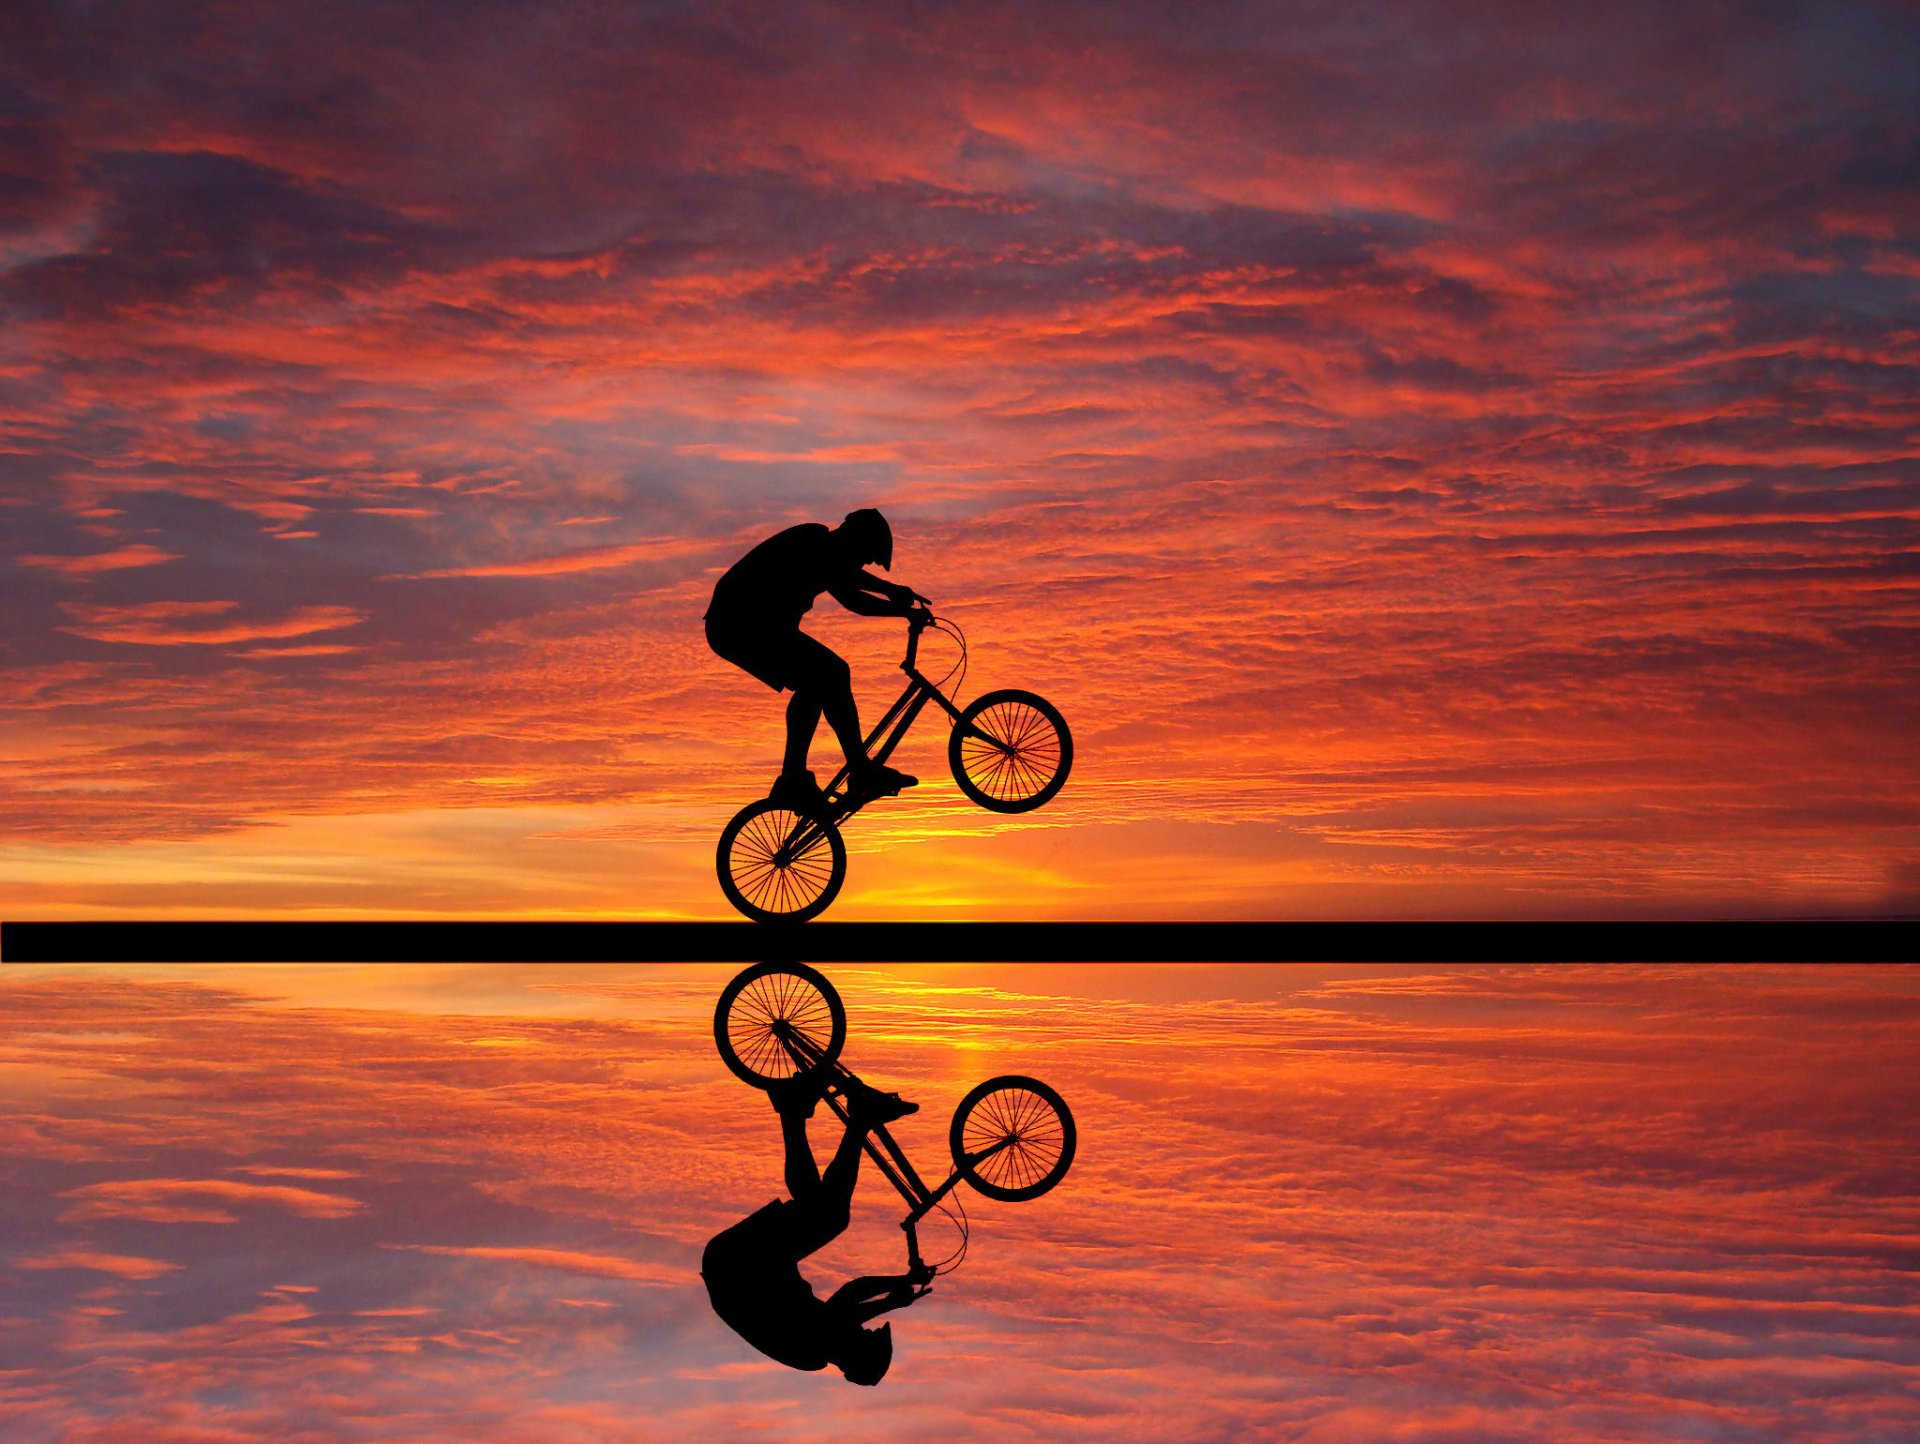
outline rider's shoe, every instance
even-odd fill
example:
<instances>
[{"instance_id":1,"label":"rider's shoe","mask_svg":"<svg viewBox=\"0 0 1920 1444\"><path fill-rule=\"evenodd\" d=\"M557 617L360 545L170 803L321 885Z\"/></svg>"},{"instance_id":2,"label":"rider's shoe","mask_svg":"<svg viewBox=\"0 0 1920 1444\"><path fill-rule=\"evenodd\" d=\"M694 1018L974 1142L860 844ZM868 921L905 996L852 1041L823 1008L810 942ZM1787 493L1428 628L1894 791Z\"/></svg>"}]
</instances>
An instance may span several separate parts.
<instances>
[{"instance_id":1,"label":"rider's shoe","mask_svg":"<svg viewBox=\"0 0 1920 1444\"><path fill-rule=\"evenodd\" d=\"M870 1127L883 1125L918 1111L918 1104L902 1099L898 1094L885 1092L863 1084L849 1093L849 1111L854 1121Z\"/></svg>"},{"instance_id":2,"label":"rider's shoe","mask_svg":"<svg viewBox=\"0 0 1920 1444\"><path fill-rule=\"evenodd\" d=\"M879 796L897 792L901 789L917 785L918 778L879 763L868 762L854 771L850 784L854 790L866 795Z\"/></svg>"},{"instance_id":3,"label":"rider's shoe","mask_svg":"<svg viewBox=\"0 0 1920 1444\"><path fill-rule=\"evenodd\" d=\"M768 1085L767 1091L776 1110L780 1115L796 1114L802 1118L811 1118L822 1096L822 1081L817 1072L780 1080Z\"/></svg>"},{"instance_id":4,"label":"rider's shoe","mask_svg":"<svg viewBox=\"0 0 1920 1444\"><path fill-rule=\"evenodd\" d=\"M768 793L769 800L777 805L805 815L817 815L827 810L827 800L812 771L794 773L781 773Z\"/></svg>"}]
</instances>

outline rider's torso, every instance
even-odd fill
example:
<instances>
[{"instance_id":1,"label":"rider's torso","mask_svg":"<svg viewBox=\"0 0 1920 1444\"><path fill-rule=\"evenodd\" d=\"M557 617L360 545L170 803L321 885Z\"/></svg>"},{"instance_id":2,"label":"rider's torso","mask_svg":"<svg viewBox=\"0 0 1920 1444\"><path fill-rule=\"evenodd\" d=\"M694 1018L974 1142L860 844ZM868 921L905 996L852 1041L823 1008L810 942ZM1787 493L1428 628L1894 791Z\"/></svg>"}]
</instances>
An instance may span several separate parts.
<instances>
[{"instance_id":1,"label":"rider's torso","mask_svg":"<svg viewBox=\"0 0 1920 1444\"><path fill-rule=\"evenodd\" d=\"M707 618L730 628L796 627L821 592L848 578L849 566L831 542L829 528L813 522L788 528L760 543L731 567L715 586Z\"/></svg>"}]
</instances>

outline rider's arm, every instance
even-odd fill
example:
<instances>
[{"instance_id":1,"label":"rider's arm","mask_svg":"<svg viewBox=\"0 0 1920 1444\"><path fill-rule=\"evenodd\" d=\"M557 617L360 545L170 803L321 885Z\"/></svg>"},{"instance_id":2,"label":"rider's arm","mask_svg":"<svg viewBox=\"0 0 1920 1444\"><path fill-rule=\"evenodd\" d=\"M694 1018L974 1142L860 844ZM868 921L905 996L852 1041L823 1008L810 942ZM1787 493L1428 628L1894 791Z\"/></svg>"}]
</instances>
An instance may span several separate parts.
<instances>
[{"instance_id":1,"label":"rider's arm","mask_svg":"<svg viewBox=\"0 0 1920 1444\"><path fill-rule=\"evenodd\" d=\"M860 615L875 616L906 616L911 613L918 595L911 590L859 570L850 579L827 588L830 593L843 607Z\"/></svg>"},{"instance_id":2,"label":"rider's arm","mask_svg":"<svg viewBox=\"0 0 1920 1444\"><path fill-rule=\"evenodd\" d=\"M916 1288L916 1277L909 1275L864 1276L854 1279L836 1291L829 1301L831 1306L849 1310L854 1318L862 1322L886 1312L906 1306L930 1290L923 1284Z\"/></svg>"}]
</instances>

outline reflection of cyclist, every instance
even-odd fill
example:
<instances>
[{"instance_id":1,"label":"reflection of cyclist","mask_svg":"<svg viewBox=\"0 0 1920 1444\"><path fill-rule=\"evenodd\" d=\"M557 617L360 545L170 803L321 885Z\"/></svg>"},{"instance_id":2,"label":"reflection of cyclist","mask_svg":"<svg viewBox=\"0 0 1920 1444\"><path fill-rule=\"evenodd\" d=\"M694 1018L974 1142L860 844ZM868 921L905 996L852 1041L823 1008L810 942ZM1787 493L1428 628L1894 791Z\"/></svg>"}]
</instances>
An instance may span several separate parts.
<instances>
[{"instance_id":1,"label":"reflection of cyclist","mask_svg":"<svg viewBox=\"0 0 1920 1444\"><path fill-rule=\"evenodd\" d=\"M870 562L890 569L893 542L888 524L879 511L867 507L848 514L839 528L807 523L778 532L744 555L716 584L705 620L708 640L715 652L778 691L790 689L784 769L769 795L774 802L803 811L817 810L822 793L806 762L812 738L823 711L851 765L853 791L876 795L916 784L915 778L867 758L846 662L800 628L800 621L823 590L850 611L869 616L910 616L925 597L864 570Z\"/></svg>"},{"instance_id":2,"label":"reflection of cyclist","mask_svg":"<svg viewBox=\"0 0 1920 1444\"><path fill-rule=\"evenodd\" d=\"M866 1131L917 1110L917 1105L858 1084L848 1096L850 1120L834 1157L821 1175L808 1142L806 1122L821 1095L820 1081L800 1078L772 1090L785 1142L785 1176L791 1200L776 1200L711 1239L704 1253L702 1271L715 1312L758 1351L794 1368L812 1371L834 1364L850 1382L873 1386L888 1372L892 1351L890 1324L868 1330L865 1322L927 1294L933 1271L925 1266L906 1274L855 1278L822 1303L799 1271L797 1263L845 1231Z\"/></svg>"}]
</instances>

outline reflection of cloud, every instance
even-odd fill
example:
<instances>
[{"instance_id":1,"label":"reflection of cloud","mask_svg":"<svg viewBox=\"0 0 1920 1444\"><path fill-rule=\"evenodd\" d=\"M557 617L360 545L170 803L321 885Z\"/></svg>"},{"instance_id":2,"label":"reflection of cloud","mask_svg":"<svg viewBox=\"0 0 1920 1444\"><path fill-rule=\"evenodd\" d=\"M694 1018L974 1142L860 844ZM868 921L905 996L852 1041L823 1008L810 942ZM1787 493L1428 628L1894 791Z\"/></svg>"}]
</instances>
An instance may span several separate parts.
<instances>
[{"instance_id":1,"label":"reflection of cloud","mask_svg":"<svg viewBox=\"0 0 1920 1444\"><path fill-rule=\"evenodd\" d=\"M705 542L664 541L599 547L519 561L432 570L411 574L412 579L468 577L550 576L626 566L637 561L663 561L709 552L712 546Z\"/></svg>"},{"instance_id":2,"label":"reflection of cloud","mask_svg":"<svg viewBox=\"0 0 1920 1444\"><path fill-rule=\"evenodd\" d=\"M272 1205L299 1217L325 1219L346 1217L363 1207L355 1199L289 1186L264 1185L221 1179L152 1178L103 1182L76 1189L64 1195L77 1201L62 1216L67 1221L102 1218L120 1218L167 1222L234 1222L233 1214L182 1207L174 1200L202 1199L232 1205Z\"/></svg>"},{"instance_id":3,"label":"reflection of cloud","mask_svg":"<svg viewBox=\"0 0 1920 1444\"><path fill-rule=\"evenodd\" d=\"M512 1262L589 1276L642 1282L662 1286L681 1286L686 1282L682 1272L625 1258L561 1250L534 1248L467 1247L409 1244L393 1246L430 1254Z\"/></svg>"},{"instance_id":4,"label":"reflection of cloud","mask_svg":"<svg viewBox=\"0 0 1920 1444\"><path fill-rule=\"evenodd\" d=\"M711 1316L696 1270L707 1237L780 1191L777 1119L713 1057L708 1021L724 968L193 970L194 981L73 969L0 978L0 1049L63 1080L60 1090L0 1099L13 1261L0 1331L0 1400L27 1433L84 1435L135 1417L190 1433L212 1426L285 1433L299 1417L401 1421L409 1434L694 1439L807 1424L822 1437L1385 1438L1908 1437L1920 1423L1909 1385L1920 1373L1910 1268L1920 1176L1904 1140L1920 1127L1919 973L1909 968L1335 968L831 968L849 1007L848 1063L923 1104L894 1131L923 1172L939 1167L950 1105L983 1076L1027 1071L1060 1087L1081 1127L1074 1172L1044 1200L1006 1206L965 1194L974 1232L966 1263L895 1322L896 1369L876 1396L762 1361ZM848 1236L805 1266L816 1284L899 1264L899 1200L869 1174ZM216 1200L233 1221L217 1228L165 1227L162 1211ZM351 1178L353 1209L324 1188ZM72 1216L89 1199L128 1207Z\"/></svg>"}]
</instances>

